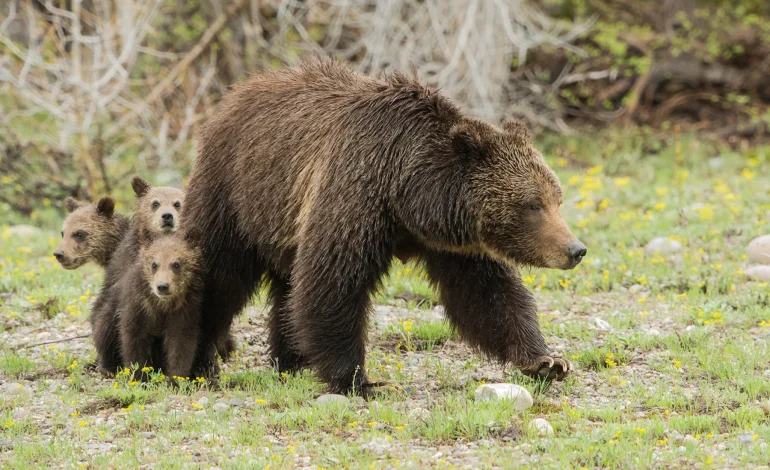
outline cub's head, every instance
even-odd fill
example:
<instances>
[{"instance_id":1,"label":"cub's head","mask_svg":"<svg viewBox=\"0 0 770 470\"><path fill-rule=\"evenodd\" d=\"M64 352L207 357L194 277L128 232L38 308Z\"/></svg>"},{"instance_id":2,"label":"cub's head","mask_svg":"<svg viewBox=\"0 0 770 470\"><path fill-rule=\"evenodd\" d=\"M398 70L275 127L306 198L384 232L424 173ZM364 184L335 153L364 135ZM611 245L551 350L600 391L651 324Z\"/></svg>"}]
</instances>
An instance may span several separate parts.
<instances>
[{"instance_id":1,"label":"cub's head","mask_svg":"<svg viewBox=\"0 0 770 470\"><path fill-rule=\"evenodd\" d=\"M64 206L69 213L63 223L61 234L61 241L53 254L62 267L69 270L77 269L90 261L103 262L115 248L116 229L113 218L117 216L114 212L115 202L111 197L102 198L96 203L82 203L69 196L64 202Z\"/></svg>"},{"instance_id":2,"label":"cub's head","mask_svg":"<svg viewBox=\"0 0 770 470\"><path fill-rule=\"evenodd\" d=\"M505 121L500 129L483 121L463 118L450 131L453 149L466 163L471 204L478 215L478 234L483 248L493 257L531 266L572 270L586 254L586 248L571 232L560 213L562 201L562 188L556 175L547 165L541 155L532 145L532 139L525 125L519 121Z\"/></svg>"},{"instance_id":3,"label":"cub's head","mask_svg":"<svg viewBox=\"0 0 770 470\"><path fill-rule=\"evenodd\" d=\"M145 229L140 235L140 241L141 247L139 260L144 278L155 297L162 302L174 303L182 300L193 287L200 284L201 252L192 238L180 232L172 235L157 234Z\"/></svg>"},{"instance_id":4,"label":"cub's head","mask_svg":"<svg viewBox=\"0 0 770 470\"><path fill-rule=\"evenodd\" d=\"M136 208L134 218L138 221L141 228L147 228L157 232L172 233L176 231L179 226L181 209L184 198L183 192L179 189L167 187L154 187L140 177L133 177L132 186L136 196Z\"/></svg>"}]
</instances>

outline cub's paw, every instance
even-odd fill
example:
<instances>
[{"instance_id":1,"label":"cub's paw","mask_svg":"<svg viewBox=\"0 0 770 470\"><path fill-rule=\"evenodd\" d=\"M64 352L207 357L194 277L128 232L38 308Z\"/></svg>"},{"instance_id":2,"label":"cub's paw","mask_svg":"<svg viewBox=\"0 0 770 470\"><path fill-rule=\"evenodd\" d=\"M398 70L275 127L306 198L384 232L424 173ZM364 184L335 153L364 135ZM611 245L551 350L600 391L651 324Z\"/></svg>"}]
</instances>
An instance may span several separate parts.
<instances>
[{"instance_id":1,"label":"cub's paw","mask_svg":"<svg viewBox=\"0 0 770 470\"><path fill-rule=\"evenodd\" d=\"M546 356L539 356L534 359L531 364L520 368L523 374L532 377L550 381L554 380L561 381L568 376L573 369L569 361L562 358Z\"/></svg>"}]
</instances>

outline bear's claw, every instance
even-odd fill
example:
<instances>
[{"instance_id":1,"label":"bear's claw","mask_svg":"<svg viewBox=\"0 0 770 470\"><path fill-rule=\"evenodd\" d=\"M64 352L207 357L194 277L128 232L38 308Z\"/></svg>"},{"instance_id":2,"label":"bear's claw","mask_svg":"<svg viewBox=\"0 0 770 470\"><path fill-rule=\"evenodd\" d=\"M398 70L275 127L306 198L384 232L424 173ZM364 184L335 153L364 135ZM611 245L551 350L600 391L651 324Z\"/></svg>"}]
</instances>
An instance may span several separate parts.
<instances>
[{"instance_id":1,"label":"bear's claw","mask_svg":"<svg viewBox=\"0 0 770 470\"><path fill-rule=\"evenodd\" d=\"M521 368L522 373L531 377L549 381L555 380L561 381L568 376L572 370L572 366L570 362L562 358L546 356L539 356L533 360L529 366Z\"/></svg>"}]
</instances>

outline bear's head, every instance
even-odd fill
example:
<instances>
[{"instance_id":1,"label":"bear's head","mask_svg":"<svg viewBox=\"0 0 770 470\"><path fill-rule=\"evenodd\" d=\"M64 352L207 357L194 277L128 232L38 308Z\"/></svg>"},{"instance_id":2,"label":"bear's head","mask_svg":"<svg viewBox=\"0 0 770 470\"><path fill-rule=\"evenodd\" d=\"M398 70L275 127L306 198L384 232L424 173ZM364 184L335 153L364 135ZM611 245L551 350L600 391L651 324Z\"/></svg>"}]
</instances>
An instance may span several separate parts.
<instances>
[{"instance_id":1,"label":"bear's head","mask_svg":"<svg viewBox=\"0 0 770 470\"><path fill-rule=\"evenodd\" d=\"M153 295L161 305L171 306L183 302L185 297L192 287L198 285L200 281L201 251L194 240L181 232L169 235L159 234L144 228L140 233L140 249L139 262L143 278Z\"/></svg>"},{"instance_id":2,"label":"bear's head","mask_svg":"<svg viewBox=\"0 0 770 470\"><path fill-rule=\"evenodd\" d=\"M179 226L181 209L185 194L179 189L168 187L154 187L140 177L133 177L132 186L136 196L136 208L134 218L141 229L148 228L155 231L165 233L174 233Z\"/></svg>"},{"instance_id":3,"label":"bear's head","mask_svg":"<svg viewBox=\"0 0 770 470\"><path fill-rule=\"evenodd\" d=\"M104 197L96 203L86 203L80 202L71 197L67 197L64 202L64 206L69 213L63 223L61 234L62 239L59 245L53 253L53 255L62 267L68 270L75 270L90 261L100 262L109 256L108 251L114 250L114 239L118 236L115 221L116 214L114 214L115 201L109 197Z\"/></svg>"},{"instance_id":4,"label":"bear's head","mask_svg":"<svg viewBox=\"0 0 770 470\"><path fill-rule=\"evenodd\" d=\"M475 209L479 241L484 251L495 258L537 267L572 269L578 264L586 253L586 248L572 233L560 213L562 190L559 180L532 144L532 138L525 125L519 121L505 121L500 128L480 120L462 118L450 131L453 150L467 162L468 187L472 205Z\"/></svg>"}]
</instances>

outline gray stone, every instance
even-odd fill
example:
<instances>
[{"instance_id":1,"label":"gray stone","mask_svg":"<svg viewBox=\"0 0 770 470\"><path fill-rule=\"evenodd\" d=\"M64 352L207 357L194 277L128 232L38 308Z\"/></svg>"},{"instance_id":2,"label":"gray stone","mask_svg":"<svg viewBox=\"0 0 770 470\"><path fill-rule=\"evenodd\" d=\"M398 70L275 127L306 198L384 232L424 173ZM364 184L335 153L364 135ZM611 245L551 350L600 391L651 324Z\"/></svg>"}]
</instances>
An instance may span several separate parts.
<instances>
[{"instance_id":1,"label":"gray stone","mask_svg":"<svg viewBox=\"0 0 770 470\"><path fill-rule=\"evenodd\" d=\"M606 321L600 318L596 317L595 316L592 320L596 328L601 331L610 331L612 330L612 326Z\"/></svg>"},{"instance_id":2,"label":"gray stone","mask_svg":"<svg viewBox=\"0 0 770 470\"><path fill-rule=\"evenodd\" d=\"M529 422L528 426L529 430L536 433L541 437L554 436L554 431L552 427L548 421L542 418L537 418Z\"/></svg>"},{"instance_id":3,"label":"gray stone","mask_svg":"<svg viewBox=\"0 0 770 470\"><path fill-rule=\"evenodd\" d=\"M747 278L751 280L762 281L770 281L770 265L757 265L745 269L744 274Z\"/></svg>"},{"instance_id":4,"label":"gray stone","mask_svg":"<svg viewBox=\"0 0 770 470\"><path fill-rule=\"evenodd\" d=\"M316 404L336 403L343 404L349 404L350 400L346 396L338 394L325 394L320 396L316 400Z\"/></svg>"},{"instance_id":5,"label":"gray stone","mask_svg":"<svg viewBox=\"0 0 770 470\"><path fill-rule=\"evenodd\" d=\"M209 398L205 396L203 396L197 400L197 403L202 406L206 406L208 403L209 402Z\"/></svg>"},{"instance_id":6,"label":"gray stone","mask_svg":"<svg viewBox=\"0 0 770 470\"><path fill-rule=\"evenodd\" d=\"M747 247L746 252L749 264L753 264L770 265L770 234L766 235L760 236L751 241Z\"/></svg>"},{"instance_id":7,"label":"gray stone","mask_svg":"<svg viewBox=\"0 0 770 470\"><path fill-rule=\"evenodd\" d=\"M515 384L499 383L497 384L484 384L477 388L475 392L475 399L478 401L503 400L513 400L515 410L522 411L528 409L533 405L533 400L527 389Z\"/></svg>"},{"instance_id":8,"label":"gray stone","mask_svg":"<svg viewBox=\"0 0 770 470\"><path fill-rule=\"evenodd\" d=\"M228 401L228 403L230 406L237 407L241 407L245 406L245 402L242 400L238 398L232 398L232 399Z\"/></svg>"},{"instance_id":9,"label":"gray stone","mask_svg":"<svg viewBox=\"0 0 770 470\"><path fill-rule=\"evenodd\" d=\"M140 435L146 439L151 439L155 437L155 432L141 432Z\"/></svg>"},{"instance_id":10,"label":"gray stone","mask_svg":"<svg viewBox=\"0 0 770 470\"><path fill-rule=\"evenodd\" d=\"M748 444L754 443L754 439L753 435L749 434L744 434L739 436L738 435L738 440L743 443Z\"/></svg>"},{"instance_id":11,"label":"gray stone","mask_svg":"<svg viewBox=\"0 0 770 470\"><path fill-rule=\"evenodd\" d=\"M688 445L686 444L696 445L698 444L698 440L693 436L688 434L684 439L684 444Z\"/></svg>"},{"instance_id":12,"label":"gray stone","mask_svg":"<svg viewBox=\"0 0 770 470\"><path fill-rule=\"evenodd\" d=\"M666 237L657 237L648 242L645 248L645 255L669 255L677 253L682 250L682 244L679 242Z\"/></svg>"},{"instance_id":13,"label":"gray stone","mask_svg":"<svg viewBox=\"0 0 770 470\"><path fill-rule=\"evenodd\" d=\"M0 452L4 452L12 450L14 446L13 445L12 443L8 441L0 440Z\"/></svg>"},{"instance_id":14,"label":"gray stone","mask_svg":"<svg viewBox=\"0 0 770 470\"><path fill-rule=\"evenodd\" d=\"M228 409L229 405L226 403L222 402L218 402L214 404L213 409L216 411L223 411L227 409Z\"/></svg>"}]
</instances>

